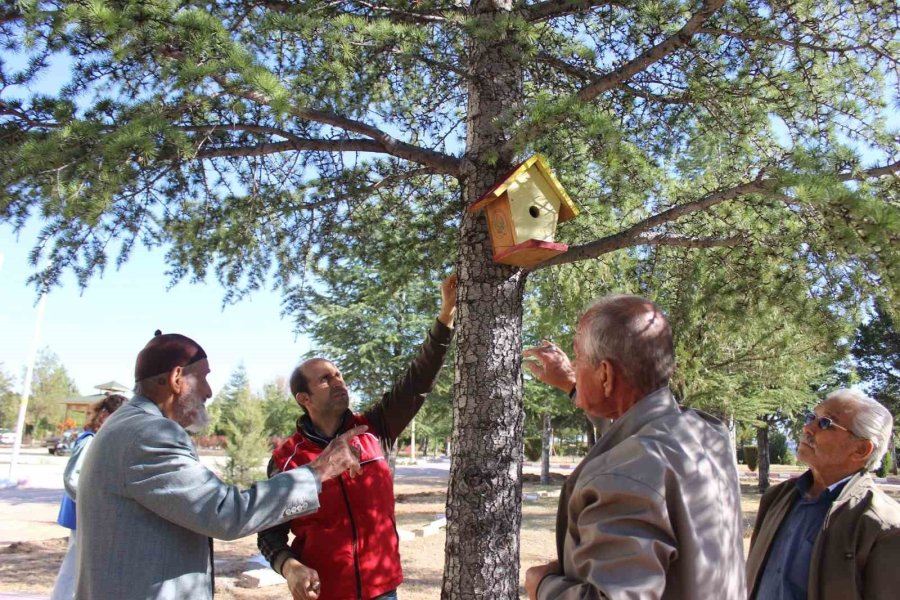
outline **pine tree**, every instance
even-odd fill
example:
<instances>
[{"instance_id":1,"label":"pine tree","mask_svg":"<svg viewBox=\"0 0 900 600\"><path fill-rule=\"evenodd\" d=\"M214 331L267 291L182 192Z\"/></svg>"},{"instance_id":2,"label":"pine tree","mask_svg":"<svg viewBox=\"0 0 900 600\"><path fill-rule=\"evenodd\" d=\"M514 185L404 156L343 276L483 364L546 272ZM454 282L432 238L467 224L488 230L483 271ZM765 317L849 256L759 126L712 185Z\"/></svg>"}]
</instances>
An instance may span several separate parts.
<instances>
[{"instance_id":1,"label":"pine tree","mask_svg":"<svg viewBox=\"0 0 900 600\"><path fill-rule=\"evenodd\" d=\"M65 406L64 401L78 395L77 387L67 372L59 357L48 348L44 348L39 352L35 364L31 391L26 416L26 425L33 427L32 434L35 438L41 438L47 433L55 430L56 426L62 423L65 412Z\"/></svg>"},{"instance_id":2,"label":"pine tree","mask_svg":"<svg viewBox=\"0 0 900 600\"><path fill-rule=\"evenodd\" d=\"M214 273L229 290L229 302L271 281L290 298L310 288L313 275L341 261L341 243L360 221L381 231L409 226L442 235L458 232L440 267L454 262L460 275L451 478L443 598L517 597L523 420L521 355L526 270L494 264L483 216L464 211L519 161L536 150L545 153L584 213L559 233L571 248L542 268L604 256L613 268L652 256L653 248L681 248L735 265L766 259L781 265L780 283L805 282L807 293L851 304L878 286L897 304L898 233L896 136L885 117L891 88L896 95L896 6L888 1L802 3L702 0L628 4L589 0L264 1L256 3L137 0L79 2L34 0L2 6L0 33L6 48L27 60L5 60L0 71L0 218L21 226L34 214L46 220L39 246L50 262L34 281L45 289L71 268L83 284L106 266L110 255L125 261L135 243L165 247L174 278L202 279ZM58 90L34 94L29 87L53 65L66 65L73 77ZM803 297L784 295L784 304L803 303ZM577 265L558 271L577 278Z\"/></svg>"},{"instance_id":3,"label":"pine tree","mask_svg":"<svg viewBox=\"0 0 900 600\"><path fill-rule=\"evenodd\" d=\"M241 364L232 374L227 385L220 393L222 405L219 420L219 426L227 439L226 454L228 458L225 467L224 480L240 486L247 487L257 480L265 477L265 462L269 455L268 439L265 429L265 417L260 399L251 392L245 369Z\"/></svg>"},{"instance_id":4,"label":"pine tree","mask_svg":"<svg viewBox=\"0 0 900 600\"><path fill-rule=\"evenodd\" d=\"M302 410L291 396L286 379L278 378L264 385L261 401L265 419L265 432L267 436L288 437L294 433L296 425L296 421Z\"/></svg>"},{"instance_id":5,"label":"pine tree","mask_svg":"<svg viewBox=\"0 0 900 600\"><path fill-rule=\"evenodd\" d=\"M16 423L18 406L20 395L15 392L12 378L2 368L0 364L0 426L7 428L13 429Z\"/></svg>"}]
</instances>

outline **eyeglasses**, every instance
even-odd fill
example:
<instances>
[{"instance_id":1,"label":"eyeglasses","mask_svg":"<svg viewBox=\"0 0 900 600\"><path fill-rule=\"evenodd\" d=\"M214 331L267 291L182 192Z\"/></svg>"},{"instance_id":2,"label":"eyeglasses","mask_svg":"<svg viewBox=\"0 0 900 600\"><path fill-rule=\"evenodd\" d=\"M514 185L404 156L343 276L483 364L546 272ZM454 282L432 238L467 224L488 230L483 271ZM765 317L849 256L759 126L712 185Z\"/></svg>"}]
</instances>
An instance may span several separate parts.
<instances>
[{"instance_id":1,"label":"eyeglasses","mask_svg":"<svg viewBox=\"0 0 900 600\"><path fill-rule=\"evenodd\" d=\"M816 422L820 430L826 430L832 428L834 428L845 431L852 435L856 435L852 431L834 422L830 417L824 416L819 416L811 412L805 415L804 421L806 425Z\"/></svg>"}]
</instances>

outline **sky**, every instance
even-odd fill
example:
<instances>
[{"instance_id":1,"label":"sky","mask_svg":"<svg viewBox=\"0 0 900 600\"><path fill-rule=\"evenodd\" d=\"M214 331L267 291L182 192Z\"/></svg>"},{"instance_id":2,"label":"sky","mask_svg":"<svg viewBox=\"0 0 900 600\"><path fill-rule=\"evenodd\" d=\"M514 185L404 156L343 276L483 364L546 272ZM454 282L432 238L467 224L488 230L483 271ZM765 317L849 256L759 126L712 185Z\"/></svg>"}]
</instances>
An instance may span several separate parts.
<instances>
[{"instance_id":1,"label":"sky","mask_svg":"<svg viewBox=\"0 0 900 600\"><path fill-rule=\"evenodd\" d=\"M95 393L93 386L113 380L132 387L135 356L157 329L188 335L203 346L209 358L212 372L208 378L215 394L226 384L232 371L243 362L254 391L278 376L286 377L309 347L308 338L294 335L292 319L280 317L280 295L269 291L259 291L235 305L221 307L225 291L214 281L199 285L183 281L170 290L161 248L153 252L136 248L130 260L118 270L111 265L101 278L93 278L82 292L72 274L65 274L61 285L48 293L38 348L47 347L58 355L82 394ZM18 236L8 224L0 225L0 367L21 386L35 330L37 293L25 281L34 270L27 261L40 225L34 218Z\"/></svg>"}]
</instances>

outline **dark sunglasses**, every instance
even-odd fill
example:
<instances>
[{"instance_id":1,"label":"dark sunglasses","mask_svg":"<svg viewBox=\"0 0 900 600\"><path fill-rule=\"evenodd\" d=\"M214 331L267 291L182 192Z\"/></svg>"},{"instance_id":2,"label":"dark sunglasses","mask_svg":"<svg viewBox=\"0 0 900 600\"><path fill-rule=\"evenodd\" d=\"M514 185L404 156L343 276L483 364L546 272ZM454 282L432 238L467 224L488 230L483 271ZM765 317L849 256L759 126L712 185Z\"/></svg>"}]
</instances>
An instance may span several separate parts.
<instances>
[{"instance_id":1,"label":"dark sunglasses","mask_svg":"<svg viewBox=\"0 0 900 600\"><path fill-rule=\"evenodd\" d=\"M824 416L818 416L814 413L810 412L805 415L804 420L806 425L816 422L820 430L825 430L833 428L845 431L854 435L850 430L834 422L830 417Z\"/></svg>"}]
</instances>

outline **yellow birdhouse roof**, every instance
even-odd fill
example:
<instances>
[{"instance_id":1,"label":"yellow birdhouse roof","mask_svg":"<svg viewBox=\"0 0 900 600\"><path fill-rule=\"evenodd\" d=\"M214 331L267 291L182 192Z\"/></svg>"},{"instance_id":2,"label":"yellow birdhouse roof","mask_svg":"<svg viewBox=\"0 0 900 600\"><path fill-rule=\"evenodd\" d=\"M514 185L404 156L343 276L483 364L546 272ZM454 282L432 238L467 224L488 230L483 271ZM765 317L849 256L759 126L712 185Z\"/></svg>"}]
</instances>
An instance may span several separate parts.
<instances>
[{"instance_id":1,"label":"yellow birdhouse roof","mask_svg":"<svg viewBox=\"0 0 900 600\"><path fill-rule=\"evenodd\" d=\"M531 177L543 177L560 203L559 222L565 221L577 216L579 211L550 168L545 158L539 154L535 154L517 166L497 183L477 201L469 207L469 212L476 212L501 197L514 182L523 174L527 172Z\"/></svg>"}]
</instances>

